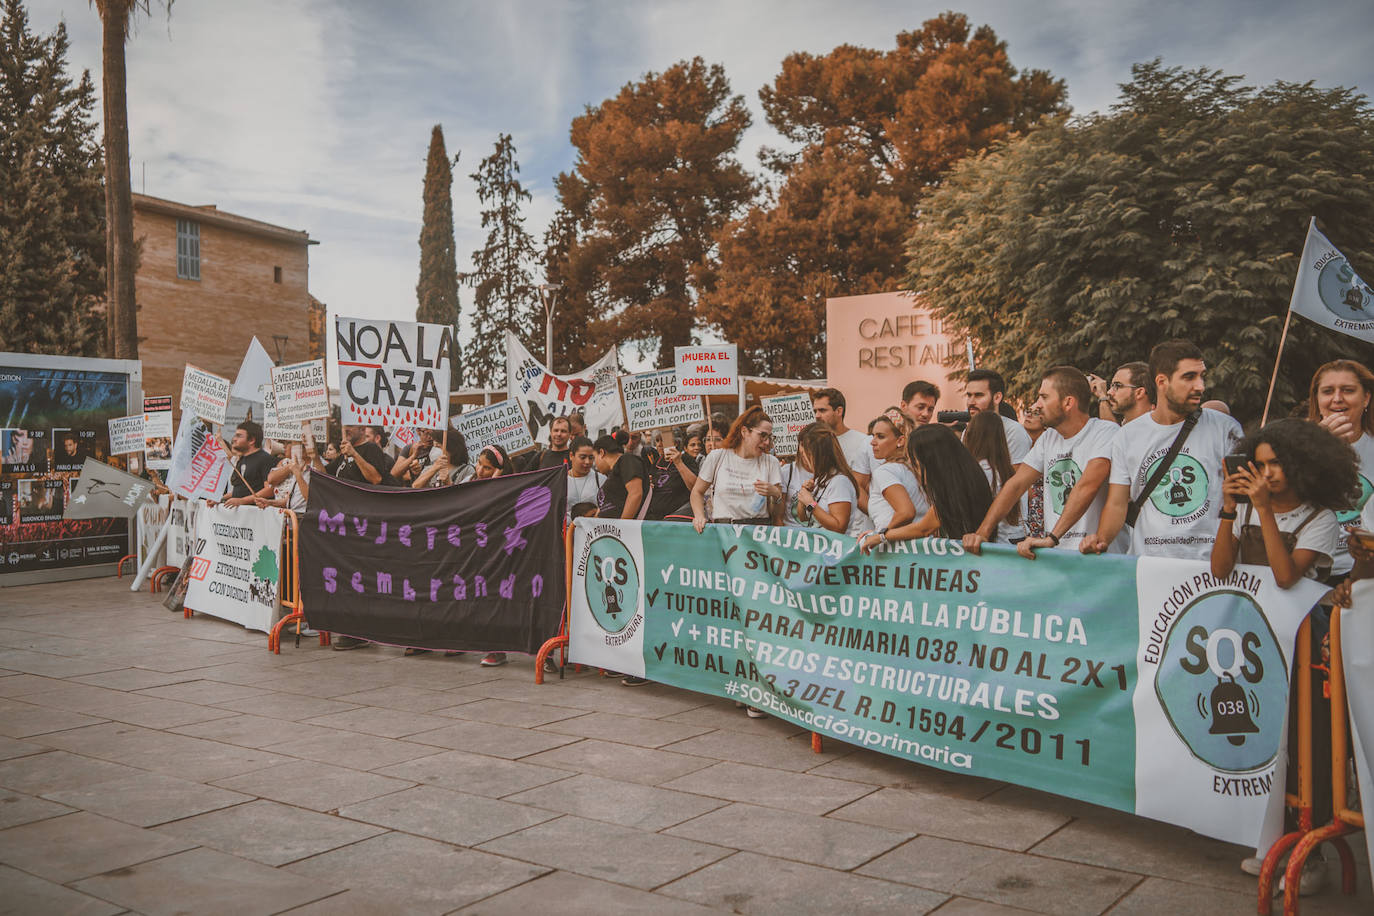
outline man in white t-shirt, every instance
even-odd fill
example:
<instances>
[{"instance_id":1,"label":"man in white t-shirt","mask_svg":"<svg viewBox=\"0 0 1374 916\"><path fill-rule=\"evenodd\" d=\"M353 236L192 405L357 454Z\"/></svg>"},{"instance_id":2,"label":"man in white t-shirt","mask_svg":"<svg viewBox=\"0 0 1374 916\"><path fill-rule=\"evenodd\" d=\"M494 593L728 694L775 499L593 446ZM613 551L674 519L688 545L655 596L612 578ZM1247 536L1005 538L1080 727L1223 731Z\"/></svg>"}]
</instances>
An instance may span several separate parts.
<instances>
[{"instance_id":1,"label":"man in white t-shirt","mask_svg":"<svg viewBox=\"0 0 1374 916\"><path fill-rule=\"evenodd\" d=\"M998 372L988 369L974 369L969 372L965 387L966 410L972 415L986 409L998 413L1004 427L1008 448L1013 466L1018 469L1031 449L1032 443L1029 435L1018 421L1000 414L999 408L1005 398L1005 381Z\"/></svg>"},{"instance_id":2,"label":"man in white t-shirt","mask_svg":"<svg viewBox=\"0 0 1374 916\"><path fill-rule=\"evenodd\" d=\"M845 424L845 398L839 390L832 388L823 388L811 395L816 420L826 424L836 436L858 486L860 503L853 506L853 512L858 514L857 522L866 519L858 505L867 505L869 486L876 461L873 456L870 437L861 431L847 428Z\"/></svg>"},{"instance_id":3,"label":"man in white t-shirt","mask_svg":"<svg viewBox=\"0 0 1374 916\"><path fill-rule=\"evenodd\" d=\"M1125 525L1130 504L1136 500L1182 430L1185 417L1197 413L1196 425L1174 460L1144 502L1130 536L1131 554L1189 559L1209 558L1222 502L1223 460L1241 438L1241 427L1232 417L1202 407L1206 366L1200 350L1189 341L1171 339L1153 348L1148 362L1158 395L1154 410L1121 427L1113 447L1108 496L1096 534L1083 539L1079 549L1084 553L1104 553Z\"/></svg>"},{"instance_id":4,"label":"man in white t-shirt","mask_svg":"<svg viewBox=\"0 0 1374 916\"><path fill-rule=\"evenodd\" d=\"M1087 409L1093 397L1086 376L1074 367L1058 366L1044 372L1035 405L1041 411L1046 428L1015 473L1001 488L977 532L964 535L964 544L971 552L978 553L980 545L992 537L999 523L1037 480L1044 479L1044 537L1023 539L1017 546L1019 554L1033 560L1035 547L1061 547L1075 550L1084 537L1096 531L1105 500L1112 442L1119 431L1115 424L1089 416Z\"/></svg>"},{"instance_id":5,"label":"man in white t-shirt","mask_svg":"<svg viewBox=\"0 0 1374 916\"><path fill-rule=\"evenodd\" d=\"M1094 394L1099 398L1099 418L1122 426L1152 410L1156 399L1155 388L1147 363L1138 361L1124 364L1114 374L1110 383L1094 375L1087 375Z\"/></svg>"}]
</instances>

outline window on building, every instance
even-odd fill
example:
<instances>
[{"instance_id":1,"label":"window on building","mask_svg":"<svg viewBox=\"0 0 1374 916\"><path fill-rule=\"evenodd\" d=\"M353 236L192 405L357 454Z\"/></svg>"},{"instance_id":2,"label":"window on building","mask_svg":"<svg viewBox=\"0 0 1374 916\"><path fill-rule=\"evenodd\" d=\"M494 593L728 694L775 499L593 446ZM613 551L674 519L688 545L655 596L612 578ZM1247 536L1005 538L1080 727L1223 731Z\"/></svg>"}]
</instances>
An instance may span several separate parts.
<instances>
[{"instance_id":1,"label":"window on building","mask_svg":"<svg viewBox=\"0 0 1374 916\"><path fill-rule=\"evenodd\" d=\"M177 277L183 279L200 280L200 228L197 221L178 219L177 224Z\"/></svg>"},{"instance_id":2,"label":"window on building","mask_svg":"<svg viewBox=\"0 0 1374 916\"><path fill-rule=\"evenodd\" d=\"M282 269L280 266L276 266L273 268L274 272L274 283L278 284L282 283Z\"/></svg>"}]
</instances>

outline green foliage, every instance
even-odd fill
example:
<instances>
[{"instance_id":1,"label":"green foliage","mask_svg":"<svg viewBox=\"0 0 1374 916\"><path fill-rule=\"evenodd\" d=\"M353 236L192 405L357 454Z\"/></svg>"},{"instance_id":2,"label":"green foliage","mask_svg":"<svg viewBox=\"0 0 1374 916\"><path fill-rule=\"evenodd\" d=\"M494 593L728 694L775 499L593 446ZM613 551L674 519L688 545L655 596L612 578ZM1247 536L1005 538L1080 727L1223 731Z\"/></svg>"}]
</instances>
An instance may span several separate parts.
<instances>
[{"instance_id":1,"label":"green foliage","mask_svg":"<svg viewBox=\"0 0 1374 916\"><path fill-rule=\"evenodd\" d=\"M1243 419L1257 418L1263 404L1310 216L1315 216L1364 277L1374 276L1374 125L1366 99L1354 91L1280 82L1257 91L1218 71L1166 68L1158 61L1137 66L1111 113L1072 121L1064 118L958 164L921 204L921 218L908 243L908 286L924 292L935 313L976 338L981 362L1004 372L1014 392L1033 392L1043 368L1064 362L1108 377L1123 362L1144 359L1155 342L1172 337L1191 338L1207 355L1210 388ZM1281 416L1303 398L1314 367L1340 355L1370 362L1374 347L1294 317L1271 415Z\"/></svg>"},{"instance_id":2,"label":"green foliage","mask_svg":"<svg viewBox=\"0 0 1374 916\"><path fill-rule=\"evenodd\" d=\"M103 309L105 261L103 163L93 118L94 94L89 72L74 83L67 73L68 38L63 24L47 37L31 34L21 0L6 0L0 15L0 350L85 356L102 355L105 334Z\"/></svg>"},{"instance_id":3,"label":"green foliage","mask_svg":"<svg viewBox=\"0 0 1374 916\"><path fill-rule=\"evenodd\" d=\"M448 159L441 124L432 128L423 193L423 222L419 240L420 260L416 318L420 322L448 325L453 328L456 342L461 309L458 291L451 188L453 167L458 161ZM461 353L456 352L451 363L451 387L454 391L461 385L462 369Z\"/></svg>"},{"instance_id":4,"label":"green foliage","mask_svg":"<svg viewBox=\"0 0 1374 916\"><path fill-rule=\"evenodd\" d=\"M270 547L265 545L259 548L258 555L251 569L252 575L265 581L276 582L278 575L278 568L276 554Z\"/></svg>"},{"instance_id":5,"label":"green foliage","mask_svg":"<svg viewBox=\"0 0 1374 916\"><path fill-rule=\"evenodd\" d=\"M484 247L473 253L474 271L465 278L474 288L473 340L470 345L466 376L471 385L482 387L505 384L505 329L513 330L528 343L543 336L532 332L544 329L543 315L531 269L536 257L533 240L525 228L520 208L532 198L518 179L520 169L510 134L499 134L493 153L481 161L478 171L469 176L477 182L479 199L483 205L480 225L489 232Z\"/></svg>"}]
</instances>

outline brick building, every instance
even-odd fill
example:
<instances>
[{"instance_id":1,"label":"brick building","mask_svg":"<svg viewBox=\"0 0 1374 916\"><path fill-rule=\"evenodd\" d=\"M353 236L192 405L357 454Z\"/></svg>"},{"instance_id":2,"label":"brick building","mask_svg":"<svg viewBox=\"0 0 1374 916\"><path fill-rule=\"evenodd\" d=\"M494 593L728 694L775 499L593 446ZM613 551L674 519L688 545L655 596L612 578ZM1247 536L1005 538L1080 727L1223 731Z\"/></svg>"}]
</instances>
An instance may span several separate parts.
<instances>
[{"instance_id":1,"label":"brick building","mask_svg":"<svg viewBox=\"0 0 1374 916\"><path fill-rule=\"evenodd\" d=\"M318 243L306 233L217 210L215 205L192 206L134 193L134 237L143 245L135 280L144 394L180 396L182 373L187 362L232 379L252 338L256 335L271 356L290 362L310 358L312 296L308 292L308 247Z\"/></svg>"}]
</instances>

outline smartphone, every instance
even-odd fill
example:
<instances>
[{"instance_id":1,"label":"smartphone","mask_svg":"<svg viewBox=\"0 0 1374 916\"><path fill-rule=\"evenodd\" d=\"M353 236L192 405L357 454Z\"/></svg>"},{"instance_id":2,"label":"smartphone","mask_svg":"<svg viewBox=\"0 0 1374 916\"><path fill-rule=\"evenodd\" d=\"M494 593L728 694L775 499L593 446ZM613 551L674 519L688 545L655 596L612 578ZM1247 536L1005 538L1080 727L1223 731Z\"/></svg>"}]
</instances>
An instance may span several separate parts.
<instances>
[{"instance_id":1,"label":"smartphone","mask_svg":"<svg viewBox=\"0 0 1374 916\"><path fill-rule=\"evenodd\" d=\"M1365 551L1374 552L1374 532L1361 528L1355 528L1349 532L1348 536L1349 540L1355 542Z\"/></svg>"},{"instance_id":2,"label":"smartphone","mask_svg":"<svg viewBox=\"0 0 1374 916\"><path fill-rule=\"evenodd\" d=\"M1224 459L1225 472L1228 477L1236 473L1249 464L1249 457L1245 455L1226 455ZM1234 498L1237 503L1249 503L1249 497L1242 494L1237 494Z\"/></svg>"},{"instance_id":3,"label":"smartphone","mask_svg":"<svg viewBox=\"0 0 1374 916\"><path fill-rule=\"evenodd\" d=\"M942 425L959 422L968 423L972 417L968 410L962 411L939 411L937 414L937 422Z\"/></svg>"}]
</instances>

